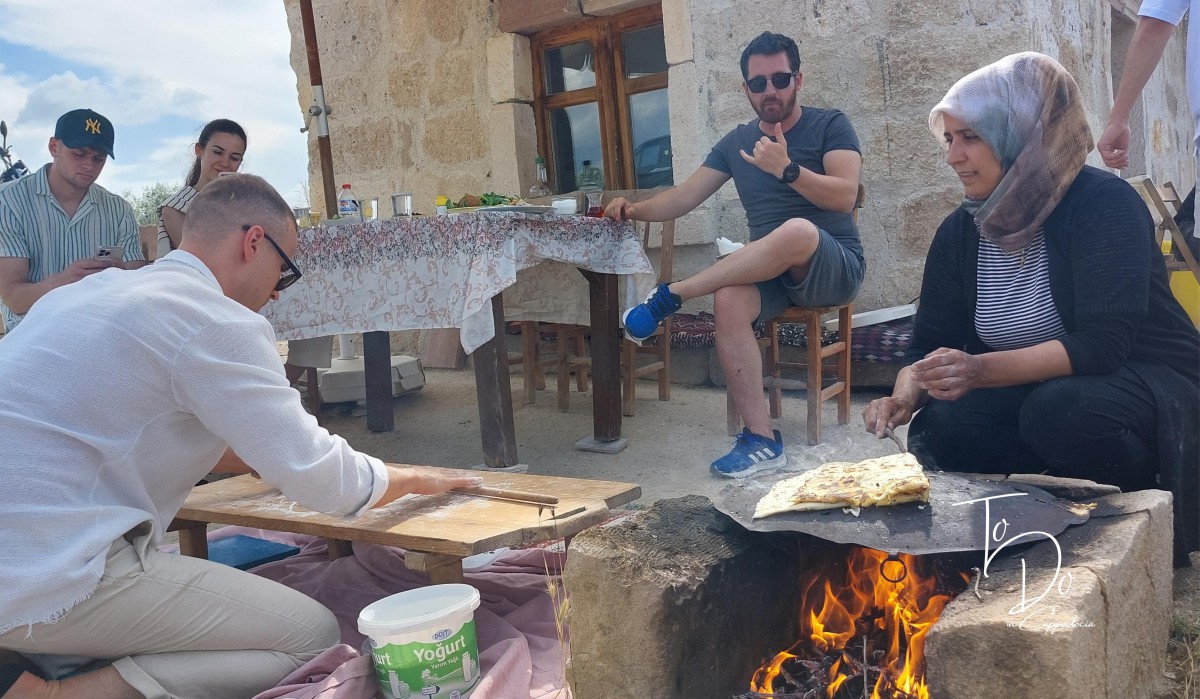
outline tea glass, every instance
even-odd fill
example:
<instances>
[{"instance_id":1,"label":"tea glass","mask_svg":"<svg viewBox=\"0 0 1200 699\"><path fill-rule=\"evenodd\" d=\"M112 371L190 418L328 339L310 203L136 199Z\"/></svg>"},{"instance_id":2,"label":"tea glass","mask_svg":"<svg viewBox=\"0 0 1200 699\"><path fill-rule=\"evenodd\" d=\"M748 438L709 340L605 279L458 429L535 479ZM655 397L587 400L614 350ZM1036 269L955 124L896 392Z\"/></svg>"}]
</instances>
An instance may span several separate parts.
<instances>
[{"instance_id":1,"label":"tea glass","mask_svg":"<svg viewBox=\"0 0 1200 699\"><path fill-rule=\"evenodd\" d=\"M592 217L603 217L604 211L601 205L602 192L597 191L586 193L588 203L587 216Z\"/></svg>"},{"instance_id":2,"label":"tea glass","mask_svg":"<svg viewBox=\"0 0 1200 699\"><path fill-rule=\"evenodd\" d=\"M391 197L393 217L408 216L412 216L412 199L413 195L410 193L393 193Z\"/></svg>"}]
</instances>

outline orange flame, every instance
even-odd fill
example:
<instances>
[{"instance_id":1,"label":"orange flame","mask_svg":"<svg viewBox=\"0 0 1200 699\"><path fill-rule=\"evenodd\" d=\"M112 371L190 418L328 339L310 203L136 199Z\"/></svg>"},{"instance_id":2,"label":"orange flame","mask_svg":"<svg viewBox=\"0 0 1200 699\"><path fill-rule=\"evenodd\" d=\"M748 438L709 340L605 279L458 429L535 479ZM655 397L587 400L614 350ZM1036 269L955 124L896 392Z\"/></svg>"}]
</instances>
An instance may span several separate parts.
<instances>
[{"instance_id":1,"label":"orange flame","mask_svg":"<svg viewBox=\"0 0 1200 699\"><path fill-rule=\"evenodd\" d=\"M870 699L885 699L893 695L889 687L921 699L928 699L929 693L924 680L925 669L924 646L926 635L953 596L939 592L940 582L935 574L926 571L921 558L899 553L899 561L889 560L887 554L874 549L851 547L843 565L832 564L808 577L800 601L800 641L764 664L754 673L750 691L766 694L775 693L774 684L786 660L838 653L838 658L830 668L826 696L833 699L838 691L864 659L845 649L852 639L860 650L864 641L874 657L868 664L885 670L875 682ZM864 616L874 619L867 641L855 638ZM806 645L811 649L807 656L803 652Z\"/></svg>"}]
</instances>

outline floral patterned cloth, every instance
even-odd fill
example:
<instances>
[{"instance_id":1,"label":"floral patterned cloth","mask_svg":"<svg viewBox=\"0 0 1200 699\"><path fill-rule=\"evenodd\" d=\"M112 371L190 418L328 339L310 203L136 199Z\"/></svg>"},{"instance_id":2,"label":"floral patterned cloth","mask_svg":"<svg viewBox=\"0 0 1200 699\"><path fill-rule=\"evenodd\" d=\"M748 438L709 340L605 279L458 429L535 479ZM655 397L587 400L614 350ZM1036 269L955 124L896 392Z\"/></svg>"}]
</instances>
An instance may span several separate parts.
<instances>
[{"instance_id":1,"label":"floral patterned cloth","mask_svg":"<svg viewBox=\"0 0 1200 699\"><path fill-rule=\"evenodd\" d=\"M503 291L507 318L588 324L588 284L575 268L623 275L622 308L639 303L654 285L653 269L630 223L583 217L474 212L448 216L399 218L324 228L303 228L295 261L304 277L262 310L280 339L302 339L334 334L431 328L461 328L461 344L470 353L495 335L490 298Z\"/></svg>"}]
</instances>

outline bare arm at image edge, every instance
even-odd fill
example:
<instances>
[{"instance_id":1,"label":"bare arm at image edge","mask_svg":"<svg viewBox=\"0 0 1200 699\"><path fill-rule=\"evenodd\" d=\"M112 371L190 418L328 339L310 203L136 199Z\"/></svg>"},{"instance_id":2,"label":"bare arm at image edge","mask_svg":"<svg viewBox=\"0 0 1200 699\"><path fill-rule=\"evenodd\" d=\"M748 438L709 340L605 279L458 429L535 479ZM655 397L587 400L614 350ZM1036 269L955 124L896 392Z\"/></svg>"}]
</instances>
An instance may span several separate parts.
<instances>
[{"instance_id":1,"label":"bare arm at image edge","mask_svg":"<svg viewBox=\"0 0 1200 699\"><path fill-rule=\"evenodd\" d=\"M1113 168L1123 168L1129 165L1128 151L1130 135L1129 119L1134 105L1160 60L1167 44L1175 29L1175 25L1165 21L1149 17L1140 17L1129 47L1111 112L1097 146L1106 166Z\"/></svg>"},{"instance_id":2,"label":"bare arm at image edge","mask_svg":"<svg viewBox=\"0 0 1200 699\"><path fill-rule=\"evenodd\" d=\"M617 220L664 221L675 219L690 212L715 193L731 176L711 168L702 166L683 183L642 202L630 203L624 198L618 198L610 202L605 212L606 216Z\"/></svg>"}]
</instances>

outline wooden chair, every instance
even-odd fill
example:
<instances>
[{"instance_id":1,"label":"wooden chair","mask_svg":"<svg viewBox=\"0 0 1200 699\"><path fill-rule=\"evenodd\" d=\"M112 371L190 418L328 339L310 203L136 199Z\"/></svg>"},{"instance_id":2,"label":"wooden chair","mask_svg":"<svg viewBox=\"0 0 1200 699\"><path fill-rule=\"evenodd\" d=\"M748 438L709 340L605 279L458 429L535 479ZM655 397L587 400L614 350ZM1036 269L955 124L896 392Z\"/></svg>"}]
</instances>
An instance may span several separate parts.
<instances>
[{"instance_id":1,"label":"wooden chair","mask_svg":"<svg viewBox=\"0 0 1200 699\"><path fill-rule=\"evenodd\" d=\"M565 413L569 408L571 375L575 376L577 391L587 391L591 362L586 341L587 325L543 324L522 321L522 352L520 356L510 355L509 364L523 364L525 375L526 403L533 404L537 391L545 388L544 369L549 365L557 366L557 408ZM660 400L670 400L670 334L668 320L658 329L656 344L642 347L623 339L622 361L623 367L634 367L633 371L627 371L623 377L622 412L624 416L634 416L635 382L637 378L657 373ZM670 281L673 265L674 221L662 223L659 280ZM621 190L605 191L601 203L606 206L613 198L624 197L633 202L648 199L667 188L663 187L649 190ZM550 360L542 357L539 340L542 333L553 333L556 338L556 353ZM641 226L644 247L649 247L652 224L646 223ZM654 354L657 358L646 365L635 364L638 355Z\"/></svg>"},{"instance_id":2,"label":"wooden chair","mask_svg":"<svg viewBox=\"0 0 1200 699\"><path fill-rule=\"evenodd\" d=\"M1166 236L1170 236L1170 252L1165 253L1165 261L1168 272L1187 271L1194 275L1200 284L1200 268L1174 218L1175 211L1168 205L1168 198L1172 200L1171 204L1177 209L1180 201L1173 185L1168 183L1160 190L1149 177L1142 175L1126 179L1139 194L1150 210L1156 226L1155 233L1156 241L1161 249Z\"/></svg>"},{"instance_id":3,"label":"wooden chair","mask_svg":"<svg viewBox=\"0 0 1200 699\"><path fill-rule=\"evenodd\" d=\"M668 316L653 333L654 344L639 346L626 338L622 343L623 384L622 391L622 415L627 416L635 415L635 388L638 377L657 375L659 401L670 401L671 320ZM668 283L672 280L673 268L673 253L675 220L662 222L659 273L656 283ZM648 221L643 228L643 247L649 250L651 225ZM654 358L648 363L638 365L638 357L648 355Z\"/></svg>"},{"instance_id":4,"label":"wooden chair","mask_svg":"<svg viewBox=\"0 0 1200 699\"><path fill-rule=\"evenodd\" d=\"M850 359L852 320L852 303L841 306L817 307L789 307L779 316L767 322L764 338L758 340L759 347L765 349L763 384L768 393L770 417L777 419L782 416L782 390L804 388L807 395L807 443L814 446L820 442L822 402L837 397L838 424L848 424L850 416ZM806 350L803 362L787 362L782 360L780 337L781 324L796 324L805 327ZM822 316L833 313L838 314L838 340L822 347ZM727 428L730 435L738 435L743 421L727 391ZM852 216L857 225L859 210L865 200L865 187L860 183ZM805 380L785 379L782 372L791 369L805 370ZM832 369L831 382L825 387L826 368Z\"/></svg>"},{"instance_id":5,"label":"wooden chair","mask_svg":"<svg viewBox=\"0 0 1200 699\"><path fill-rule=\"evenodd\" d=\"M627 339L622 340L621 360L622 364L622 416L635 416L636 383L639 378L656 374L660 401L670 401L670 380L671 320L667 317L651 336L653 340L641 346ZM568 348L559 344L559 408L564 411L568 409L569 395L568 389L569 373L574 372L581 377L590 372L591 358L577 349L575 355L570 355ZM661 223L660 270L655 284L671 281L673 272L673 255L675 220ZM641 233L644 248L649 249L653 222L635 224ZM639 357L653 356L649 363L639 363ZM623 193L612 192L605 195L617 196ZM571 326L572 330L580 326Z\"/></svg>"}]
</instances>

